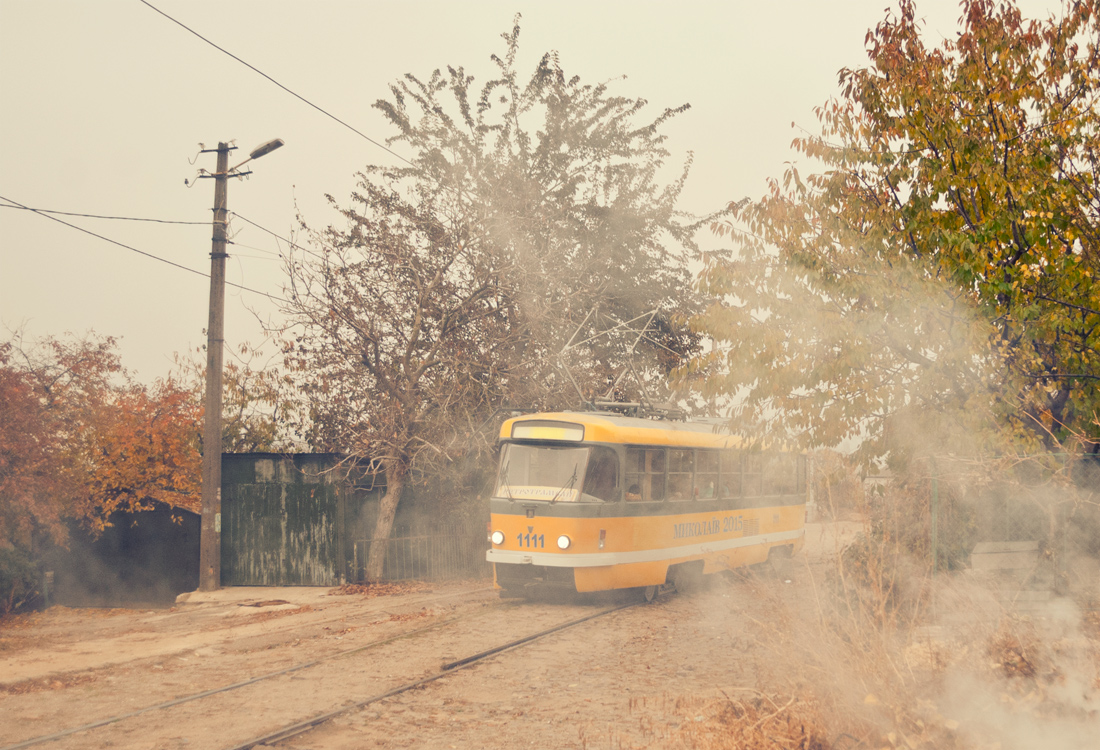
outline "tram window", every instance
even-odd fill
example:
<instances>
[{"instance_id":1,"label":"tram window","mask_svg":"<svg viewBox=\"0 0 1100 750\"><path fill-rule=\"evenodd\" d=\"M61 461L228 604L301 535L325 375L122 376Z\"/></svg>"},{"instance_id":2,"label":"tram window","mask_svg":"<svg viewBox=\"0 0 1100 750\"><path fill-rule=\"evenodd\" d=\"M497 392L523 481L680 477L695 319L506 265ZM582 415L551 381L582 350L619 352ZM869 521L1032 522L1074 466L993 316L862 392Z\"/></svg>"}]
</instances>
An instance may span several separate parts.
<instances>
[{"instance_id":1,"label":"tram window","mask_svg":"<svg viewBox=\"0 0 1100 750\"><path fill-rule=\"evenodd\" d=\"M590 455L588 447L574 447L542 446L508 443L503 446L497 483L493 496L513 499L548 500L559 502L576 502L579 498L585 470Z\"/></svg>"},{"instance_id":2,"label":"tram window","mask_svg":"<svg viewBox=\"0 0 1100 750\"><path fill-rule=\"evenodd\" d=\"M762 494L761 478L762 474L763 457L761 453L746 453L743 457L743 470L742 474L743 488L743 494L747 497L756 497Z\"/></svg>"},{"instance_id":3,"label":"tram window","mask_svg":"<svg viewBox=\"0 0 1100 750\"><path fill-rule=\"evenodd\" d=\"M712 499L718 496L719 466L719 452L699 450L696 454L694 496L698 499Z\"/></svg>"},{"instance_id":4,"label":"tram window","mask_svg":"<svg viewBox=\"0 0 1100 750\"><path fill-rule=\"evenodd\" d=\"M649 486L643 489L647 492L646 497L652 500L664 500L666 496L665 476L666 462L665 450L661 449L646 450Z\"/></svg>"},{"instance_id":5,"label":"tram window","mask_svg":"<svg viewBox=\"0 0 1100 750\"><path fill-rule=\"evenodd\" d=\"M741 496L742 492L741 461L741 456L739 452L731 450L725 450L720 453L720 497L724 498Z\"/></svg>"},{"instance_id":6,"label":"tram window","mask_svg":"<svg viewBox=\"0 0 1100 750\"><path fill-rule=\"evenodd\" d=\"M694 452L690 450L669 450L668 495L669 499L675 501L689 500L693 499L693 486Z\"/></svg>"},{"instance_id":7,"label":"tram window","mask_svg":"<svg viewBox=\"0 0 1100 750\"><path fill-rule=\"evenodd\" d=\"M665 498L665 454L663 449L626 448L626 468L624 482L627 489L626 495L627 501L659 501Z\"/></svg>"},{"instance_id":8,"label":"tram window","mask_svg":"<svg viewBox=\"0 0 1100 750\"><path fill-rule=\"evenodd\" d=\"M618 480L618 458L613 450L602 446L593 446L590 450L590 454L582 491L582 499L596 499L608 501L617 499L619 485ZM586 494L590 498L583 498Z\"/></svg>"}]
</instances>

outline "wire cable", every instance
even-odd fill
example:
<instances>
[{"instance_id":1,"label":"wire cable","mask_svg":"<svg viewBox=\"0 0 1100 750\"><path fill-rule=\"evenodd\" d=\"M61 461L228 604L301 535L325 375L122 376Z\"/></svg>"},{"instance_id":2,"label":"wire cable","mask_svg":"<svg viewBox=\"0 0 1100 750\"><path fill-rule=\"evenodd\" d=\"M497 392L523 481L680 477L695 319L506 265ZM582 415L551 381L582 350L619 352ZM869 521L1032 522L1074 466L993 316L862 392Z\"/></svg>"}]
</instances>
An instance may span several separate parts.
<instances>
[{"instance_id":1,"label":"wire cable","mask_svg":"<svg viewBox=\"0 0 1100 750\"><path fill-rule=\"evenodd\" d=\"M232 216L240 219L250 225L295 248L320 260L325 260L324 256L310 249L292 241L270 230L231 210L229 212Z\"/></svg>"},{"instance_id":2,"label":"wire cable","mask_svg":"<svg viewBox=\"0 0 1100 750\"><path fill-rule=\"evenodd\" d=\"M324 115L330 118L364 139L405 163L415 168L415 164L386 146L368 136L364 133L289 88L249 63L208 39L186 25L154 6L146 0L139 0L146 6L184 29L200 39L263 77L278 87Z\"/></svg>"},{"instance_id":3,"label":"wire cable","mask_svg":"<svg viewBox=\"0 0 1100 750\"><path fill-rule=\"evenodd\" d=\"M92 214L70 212L28 207L20 205L0 205L0 208L9 208L33 211L38 213L47 214L99 219L145 222L182 225L209 225L210 222L194 221L180 221L135 217L128 217Z\"/></svg>"},{"instance_id":4,"label":"wire cable","mask_svg":"<svg viewBox=\"0 0 1100 750\"><path fill-rule=\"evenodd\" d=\"M240 219L248 224L269 234L273 237L304 251L307 249L298 245L292 241L256 223L234 211L230 210L229 212L232 216Z\"/></svg>"},{"instance_id":5,"label":"wire cable","mask_svg":"<svg viewBox=\"0 0 1100 750\"><path fill-rule=\"evenodd\" d=\"M144 256L167 264L174 267L205 278L210 278L209 274L183 265L125 244L87 229L78 226L36 209L26 206L4 196L0 196L0 200L6 201L16 207L25 209L68 227ZM269 294L234 282L226 281L227 285L246 291L266 297L277 302L282 302L281 298Z\"/></svg>"},{"instance_id":6,"label":"wire cable","mask_svg":"<svg viewBox=\"0 0 1100 750\"><path fill-rule=\"evenodd\" d=\"M265 254L261 256L251 255L246 255L238 252L233 254L233 257L240 258L246 258L269 261L276 261L282 259L282 254L277 252L262 248L249 245L242 244L232 240L226 240L227 244L230 244L237 248L253 250Z\"/></svg>"}]
</instances>

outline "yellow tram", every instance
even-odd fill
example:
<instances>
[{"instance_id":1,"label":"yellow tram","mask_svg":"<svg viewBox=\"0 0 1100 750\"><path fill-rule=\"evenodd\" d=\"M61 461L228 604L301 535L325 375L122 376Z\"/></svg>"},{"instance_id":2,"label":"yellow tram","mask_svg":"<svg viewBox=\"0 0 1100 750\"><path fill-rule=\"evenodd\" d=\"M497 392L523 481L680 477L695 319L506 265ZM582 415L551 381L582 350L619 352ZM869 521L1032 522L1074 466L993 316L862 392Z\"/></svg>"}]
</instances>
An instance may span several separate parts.
<instances>
[{"instance_id":1,"label":"yellow tram","mask_svg":"<svg viewBox=\"0 0 1100 750\"><path fill-rule=\"evenodd\" d=\"M560 587L583 593L637 587L651 599L660 586L767 560L769 555L794 553L803 545L806 510L806 472L804 456L790 452L745 450L737 437L719 432L716 424L649 420L606 412L565 412L527 415L507 420L502 427L499 471L490 504L490 546L486 559L493 563L495 584L507 595L522 595L532 587Z\"/></svg>"}]
</instances>

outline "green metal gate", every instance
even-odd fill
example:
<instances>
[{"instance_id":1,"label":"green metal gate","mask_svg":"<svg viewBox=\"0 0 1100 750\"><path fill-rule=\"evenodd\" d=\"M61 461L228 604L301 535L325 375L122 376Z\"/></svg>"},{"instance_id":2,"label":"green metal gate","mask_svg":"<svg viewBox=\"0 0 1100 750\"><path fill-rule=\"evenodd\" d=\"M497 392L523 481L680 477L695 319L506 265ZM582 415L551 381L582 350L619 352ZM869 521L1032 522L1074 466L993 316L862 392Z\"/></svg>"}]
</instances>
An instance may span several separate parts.
<instances>
[{"instance_id":1,"label":"green metal gate","mask_svg":"<svg viewBox=\"0 0 1100 750\"><path fill-rule=\"evenodd\" d=\"M348 579L352 550L345 531L348 519L361 517L364 506L372 499L371 493L357 493L339 464L339 457L332 454L225 454L222 466L222 519L221 572L223 585L303 585L322 586L339 585Z\"/></svg>"},{"instance_id":2,"label":"green metal gate","mask_svg":"<svg viewBox=\"0 0 1100 750\"><path fill-rule=\"evenodd\" d=\"M227 586L335 586L362 578L381 497L385 490L385 481L375 465L352 466L339 454L285 454L251 453L222 455L221 582ZM410 518L429 516L406 497L399 507L393 536L385 542L387 550L383 580L438 579L487 576L492 572L485 560L485 530L479 525L442 524L429 528L408 523Z\"/></svg>"}]
</instances>

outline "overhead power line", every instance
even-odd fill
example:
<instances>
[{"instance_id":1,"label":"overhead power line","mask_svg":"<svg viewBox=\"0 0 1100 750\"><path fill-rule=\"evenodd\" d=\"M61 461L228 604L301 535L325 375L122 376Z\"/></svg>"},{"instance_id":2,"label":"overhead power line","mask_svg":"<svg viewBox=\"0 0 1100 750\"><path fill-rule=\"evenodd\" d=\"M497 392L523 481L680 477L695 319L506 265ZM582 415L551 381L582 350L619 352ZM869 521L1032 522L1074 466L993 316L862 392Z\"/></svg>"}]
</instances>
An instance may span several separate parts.
<instances>
[{"instance_id":1,"label":"overhead power line","mask_svg":"<svg viewBox=\"0 0 1100 750\"><path fill-rule=\"evenodd\" d=\"M83 228L53 216L46 212L22 204L0 195L0 200L7 201L13 207L27 210L64 225L97 238L139 254L167 264L196 275L208 277L205 273L138 249Z\"/></svg>"},{"instance_id":2,"label":"overhead power line","mask_svg":"<svg viewBox=\"0 0 1100 750\"><path fill-rule=\"evenodd\" d=\"M183 265L167 259L136 248L58 218L46 212L27 206L0 195L0 200L8 202L10 206L0 206L25 209L68 227L149 258L169 265L176 268L209 279L209 274ZM263 296L278 302L282 299L267 293L239 284L227 281L227 285L249 292Z\"/></svg>"},{"instance_id":3,"label":"overhead power line","mask_svg":"<svg viewBox=\"0 0 1100 750\"><path fill-rule=\"evenodd\" d=\"M48 218L55 216L66 216L112 220L147 222L167 224L209 226L210 221L178 221L136 217L128 217L61 211L20 205L0 196L0 198L10 202L6 204L0 204L0 208L6 208L27 211L44 215ZM231 214L252 226L291 246L309 254L319 257L316 253L231 210ZM62 221L61 223L105 240L168 263L172 262L116 242L79 227ZM229 244L259 251L275 257L281 257L281 253L241 244L228 239ZM189 268L185 270L208 277L208 274Z\"/></svg>"},{"instance_id":4,"label":"overhead power line","mask_svg":"<svg viewBox=\"0 0 1100 750\"><path fill-rule=\"evenodd\" d=\"M33 211L37 213L99 219L129 221L182 225L209 225L209 222L195 221L180 221L135 217L128 217L92 214L70 212L28 207L19 205L4 205L0 204L0 208L8 208Z\"/></svg>"},{"instance_id":5,"label":"overhead power line","mask_svg":"<svg viewBox=\"0 0 1100 750\"><path fill-rule=\"evenodd\" d=\"M203 36L193 29L154 6L146 0L140 0L143 4L231 58L252 70L283 90L346 128L369 142L410 166L416 167L415 164L386 146L294 91L254 66Z\"/></svg>"}]
</instances>

